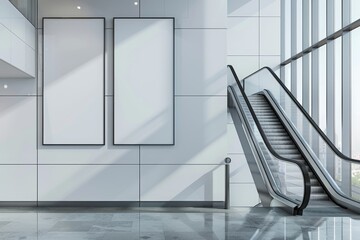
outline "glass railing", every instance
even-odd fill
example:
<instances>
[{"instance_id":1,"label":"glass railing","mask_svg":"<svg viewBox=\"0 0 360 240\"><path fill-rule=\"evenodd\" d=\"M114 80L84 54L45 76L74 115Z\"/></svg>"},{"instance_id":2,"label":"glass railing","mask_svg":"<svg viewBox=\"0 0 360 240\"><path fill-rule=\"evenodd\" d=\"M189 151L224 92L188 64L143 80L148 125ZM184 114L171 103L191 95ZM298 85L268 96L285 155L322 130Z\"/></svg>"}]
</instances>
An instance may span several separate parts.
<instances>
[{"instance_id":1,"label":"glass railing","mask_svg":"<svg viewBox=\"0 0 360 240\"><path fill-rule=\"evenodd\" d=\"M229 94L233 97L239 112L243 117L244 122L243 122L250 131L251 137L261 161L261 164L265 172L271 186L270 186L276 195L281 198L296 204L300 214L307 205L309 201L310 191L310 180L308 172L303 163L297 160L284 158L278 155L269 142L247 98L241 86L238 85L239 80L238 80L235 72L230 66L228 74L228 80L235 83L228 87Z\"/></svg>"},{"instance_id":2,"label":"glass railing","mask_svg":"<svg viewBox=\"0 0 360 240\"><path fill-rule=\"evenodd\" d=\"M352 159L341 153L327 137L326 135L319 127L271 69L267 68L263 68L243 80L239 81L242 88L243 86L244 94L248 97L260 93L267 95L272 100L287 119L287 121L299 139L314 162L320 170L322 175L327 181L333 189L339 196L349 200L347 203L358 205L358 201L360 201L360 188L355 184L360 184L351 177L360 171L360 161ZM358 193L353 190L359 189Z\"/></svg>"}]
</instances>

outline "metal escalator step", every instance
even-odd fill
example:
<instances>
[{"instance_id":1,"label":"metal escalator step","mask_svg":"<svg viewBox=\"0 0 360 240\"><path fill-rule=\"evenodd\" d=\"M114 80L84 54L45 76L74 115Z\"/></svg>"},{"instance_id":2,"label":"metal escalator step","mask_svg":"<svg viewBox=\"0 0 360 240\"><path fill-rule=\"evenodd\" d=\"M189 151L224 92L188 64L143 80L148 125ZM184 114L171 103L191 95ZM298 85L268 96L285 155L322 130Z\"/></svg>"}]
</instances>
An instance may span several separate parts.
<instances>
[{"instance_id":1,"label":"metal escalator step","mask_svg":"<svg viewBox=\"0 0 360 240\"><path fill-rule=\"evenodd\" d=\"M286 182L290 184L299 184L300 181L301 183L302 185L303 183L303 179L293 178L293 179L289 177L287 177ZM313 188L314 185L314 187L318 186L322 187L321 186L317 179L313 178L311 178L310 181L310 183Z\"/></svg>"},{"instance_id":2,"label":"metal escalator step","mask_svg":"<svg viewBox=\"0 0 360 240\"><path fill-rule=\"evenodd\" d=\"M286 136L267 136L267 138L270 142L274 141L275 142L287 141L293 143L292 139L290 137Z\"/></svg>"},{"instance_id":3,"label":"metal escalator step","mask_svg":"<svg viewBox=\"0 0 360 240\"><path fill-rule=\"evenodd\" d=\"M313 193L310 195L310 199L313 200L327 200L329 199L327 195L328 194L322 193Z\"/></svg>"},{"instance_id":4,"label":"metal escalator step","mask_svg":"<svg viewBox=\"0 0 360 240\"><path fill-rule=\"evenodd\" d=\"M257 110L255 111L256 115L267 114L274 114L273 110L269 110L271 109L267 110Z\"/></svg>"},{"instance_id":5,"label":"metal escalator step","mask_svg":"<svg viewBox=\"0 0 360 240\"><path fill-rule=\"evenodd\" d=\"M284 156L286 154L300 154L298 150L299 149L279 149L276 151L279 155Z\"/></svg>"},{"instance_id":6,"label":"metal escalator step","mask_svg":"<svg viewBox=\"0 0 360 240\"><path fill-rule=\"evenodd\" d=\"M256 106L257 107L253 107L253 108L255 112L256 113L265 111L267 112L271 112L269 111L273 112L273 109L269 107L265 106L264 107Z\"/></svg>"},{"instance_id":7,"label":"metal escalator step","mask_svg":"<svg viewBox=\"0 0 360 240\"><path fill-rule=\"evenodd\" d=\"M311 193L318 194L322 193L326 195L325 191L324 190L322 187L322 186L319 185L315 186L311 185Z\"/></svg>"},{"instance_id":8,"label":"metal escalator step","mask_svg":"<svg viewBox=\"0 0 360 240\"><path fill-rule=\"evenodd\" d=\"M281 123L279 120L279 119L271 117L270 119L270 117L266 118L264 118L258 117L258 119L260 123L275 122Z\"/></svg>"},{"instance_id":9,"label":"metal escalator step","mask_svg":"<svg viewBox=\"0 0 360 240\"><path fill-rule=\"evenodd\" d=\"M258 119L260 123L273 122L277 122L282 123L279 121L280 120L273 117L265 117L267 118L258 117Z\"/></svg>"},{"instance_id":10,"label":"metal escalator step","mask_svg":"<svg viewBox=\"0 0 360 240\"><path fill-rule=\"evenodd\" d=\"M297 153L293 154L290 153L286 154L281 155L286 158L297 159L302 159L302 155L299 153Z\"/></svg>"},{"instance_id":11,"label":"metal escalator step","mask_svg":"<svg viewBox=\"0 0 360 240\"><path fill-rule=\"evenodd\" d=\"M265 120L260 120L258 119L262 126L263 125L272 125L270 124L274 125L275 124L283 126L281 122L279 120L275 120L267 121L269 120L263 121Z\"/></svg>"},{"instance_id":12,"label":"metal escalator step","mask_svg":"<svg viewBox=\"0 0 360 240\"><path fill-rule=\"evenodd\" d=\"M283 131L284 132L271 132L267 133L267 137L269 138L273 137L274 138L281 137L285 137L289 138L289 134L288 136L287 132Z\"/></svg>"},{"instance_id":13,"label":"metal escalator step","mask_svg":"<svg viewBox=\"0 0 360 240\"><path fill-rule=\"evenodd\" d=\"M274 113L270 112L263 112L263 111L261 112L255 111L255 114L258 119L278 119L276 115Z\"/></svg>"},{"instance_id":14,"label":"metal escalator step","mask_svg":"<svg viewBox=\"0 0 360 240\"><path fill-rule=\"evenodd\" d=\"M269 133L274 132L282 133L286 133L286 132L283 128L283 127L278 125L276 126L272 125L274 126L269 125L267 126L262 126L264 125L260 126L265 130L267 130Z\"/></svg>"},{"instance_id":15,"label":"metal escalator step","mask_svg":"<svg viewBox=\"0 0 360 240\"><path fill-rule=\"evenodd\" d=\"M296 145L294 145L293 141L291 139L286 140L276 139L277 140L271 139L271 141L268 137L269 142L273 145L275 146L279 146L281 148L285 148L287 147L293 149L291 148L295 148L297 149Z\"/></svg>"}]
</instances>

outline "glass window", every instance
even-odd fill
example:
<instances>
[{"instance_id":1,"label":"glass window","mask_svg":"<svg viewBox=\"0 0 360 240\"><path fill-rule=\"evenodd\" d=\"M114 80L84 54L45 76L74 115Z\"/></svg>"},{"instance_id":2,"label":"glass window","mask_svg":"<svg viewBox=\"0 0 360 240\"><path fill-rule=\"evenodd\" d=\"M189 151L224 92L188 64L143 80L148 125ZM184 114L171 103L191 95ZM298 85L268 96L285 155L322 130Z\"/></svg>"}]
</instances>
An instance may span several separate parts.
<instances>
[{"instance_id":1,"label":"glass window","mask_svg":"<svg viewBox=\"0 0 360 240\"><path fill-rule=\"evenodd\" d=\"M296 96L298 101L302 104L302 84L303 76L302 78L303 72L302 67L303 60L304 59L300 58L296 60L297 70L297 79L296 83L297 85L296 89L297 91Z\"/></svg>"},{"instance_id":2,"label":"glass window","mask_svg":"<svg viewBox=\"0 0 360 240\"><path fill-rule=\"evenodd\" d=\"M291 64L286 64L284 68L285 68L285 85L290 91L291 89Z\"/></svg>"},{"instance_id":3,"label":"glass window","mask_svg":"<svg viewBox=\"0 0 360 240\"><path fill-rule=\"evenodd\" d=\"M359 125L360 119L360 112L359 108L360 102L360 54L358 54L360 51L360 29L358 28L351 32L351 91L352 89L351 96L351 133L352 131L351 138L351 149L352 153L351 154L353 158L360 159L360 123Z\"/></svg>"},{"instance_id":4,"label":"glass window","mask_svg":"<svg viewBox=\"0 0 360 240\"><path fill-rule=\"evenodd\" d=\"M319 126L325 133L326 131L326 79L326 45L325 45L319 48L319 63L318 67L319 71Z\"/></svg>"},{"instance_id":5,"label":"glass window","mask_svg":"<svg viewBox=\"0 0 360 240\"><path fill-rule=\"evenodd\" d=\"M340 37L336 39L335 39L334 43L335 47L334 58L334 71L335 91L335 144L337 148L341 151L342 149L342 115L342 38Z\"/></svg>"},{"instance_id":6,"label":"glass window","mask_svg":"<svg viewBox=\"0 0 360 240\"><path fill-rule=\"evenodd\" d=\"M342 28L342 0L334 0L334 32L335 32Z\"/></svg>"},{"instance_id":7,"label":"glass window","mask_svg":"<svg viewBox=\"0 0 360 240\"><path fill-rule=\"evenodd\" d=\"M302 33L302 0L297 0L296 3L296 12L297 10L296 19L296 53L298 53L302 51L303 44Z\"/></svg>"},{"instance_id":8,"label":"glass window","mask_svg":"<svg viewBox=\"0 0 360 240\"><path fill-rule=\"evenodd\" d=\"M351 22L353 22L359 19L360 17L360 1L358 0L351 0L350 5L350 16Z\"/></svg>"},{"instance_id":9,"label":"glass window","mask_svg":"<svg viewBox=\"0 0 360 240\"><path fill-rule=\"evenodd\" d=\"M302 22L303 32L302 30L303 38L303 49L310 47L312 41L311 40L311 33L312 29L311 22L311 1L309 0L303 0L303 5L302 7L303 11L303 15L302 19L303 23Z\"/></svg>"},{"instance_id":10,"label":"glass window","mask_svg":"<svg viewBox=\"0 0 360 240\"><path fill-rule=\"evenodd\" d=\"M312 54L310 53L306 54L302 57L302 70L303 68L302 77L302 103L303 107L307 110L308 114L311 115L311 60Z\"/></svg>"},{"instance_id":11,"label":"glass window","mask_svg":"<svg viewBox=\"0 0 360 240\"><path fill-rule=\"evenodd\" d=\"M285 27L285 31L284 35L285 39L285 49L284 58L285 60L291 57L291 1L287 1L283 1L283 2L285 6L284 7L285 12L284 15L285 24L284 22Z\"/></svg>"},{"instance_id":12,"label":"glass window","mask_svg":"<svg viewBox=\"0 0 360 240\"><path fill-rule=\"evenodd\" d=\"M342 152L342 38L340 37L335 39L334 43L335 47L334 56L334 66L335 96L335 114L334 112L335 118L335 146ZM342 180L341 173L342 175L342 162L339 158L335 158L335 180L340 181Z\"/></svg>"},{"instance_id":13,"label":"glass window","mask_svg":"<svg viewBox=\"0 0 360 240\"><path fill-rule=\"evenodd\" d=\"M318 30L318 40L321 40L325 38L326 36L326 28L327 30L326 21L326 4L326 0L317 0L319 1L319 5L318 10L319 8L318 19L319 23Z\"/></svg>"}]
</instances>

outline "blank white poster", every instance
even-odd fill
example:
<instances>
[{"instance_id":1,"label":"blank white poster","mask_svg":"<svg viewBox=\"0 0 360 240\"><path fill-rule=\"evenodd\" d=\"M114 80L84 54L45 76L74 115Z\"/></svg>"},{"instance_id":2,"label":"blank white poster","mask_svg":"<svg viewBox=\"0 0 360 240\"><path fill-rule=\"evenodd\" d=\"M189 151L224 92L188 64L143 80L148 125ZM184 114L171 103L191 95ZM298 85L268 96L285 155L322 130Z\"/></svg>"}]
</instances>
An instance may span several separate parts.
<instances>
[{"instance_id":1,"label":"blank white poster","mask_svg":"<svg viewBox=\"0 0 360 240\"><path fill-rule=\"evenodd\" d=\"M145 145L170 145L174 144L174 19L170 18L114 18L114 144Z\"/></svg>"},{"instance_id":2,"label":"blank white poster","mask_svg":"<svg viewBox=\"0 0 360 240\"><path fill-rule=\"evenodd\" d=\"M51 18L44 18L43 33L43 144L48 145L104 145L104 132L104 34L104 18L99 18L88 19L82 18L78 19L64 18L57 19Z\"/></svg>"}]
</instances>

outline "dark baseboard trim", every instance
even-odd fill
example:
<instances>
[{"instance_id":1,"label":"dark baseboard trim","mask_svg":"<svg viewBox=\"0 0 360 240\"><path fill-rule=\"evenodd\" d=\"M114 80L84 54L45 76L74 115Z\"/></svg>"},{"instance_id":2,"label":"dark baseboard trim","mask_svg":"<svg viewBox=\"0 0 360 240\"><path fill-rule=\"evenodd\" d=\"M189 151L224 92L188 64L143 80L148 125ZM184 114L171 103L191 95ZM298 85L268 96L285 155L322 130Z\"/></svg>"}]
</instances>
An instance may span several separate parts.
<instances>
[{"instance_id":1,"label":"dark baseboard trim","mask_svg":"<svg viewBox=\"0 0 360 240\"><path fill-rule=\"evenodd\" d=\"M0 201L0 207L37 207L37 202L35 201Z\"/></svg>"},{"instance_id":2,"label":"dark baseboard trim","mask_svg":"<svg viewBox=\"0 0 360 240\"><path fill-rule=\"evenodd\" d=\"M225 208L225 202L221 201L143 201L145 202L140 202L140 207L189 207L208 208L221 208L221 209Z\"/></svg>"},{"instance_id":3,"label":"dark baseboard trim","mask_svg":"<svg viewBox=\"0 0 360 240\"><path fill-rule=\"evenodd\" d=\"M174 207L178 208L185 207L210 208L216 208L221 209L225 208L225 201L145 201L141 202L135 201L38 201L40 202L32 201L0 201L0 207L101 207L149 207Z\"/></svg>"},{"instance_id":4,"label":"dark baseboard trim","mask_svg":"<svg viewBox=\"0 0 360 240\"><path fill-rule=\"evenodd\" d=\"M135 201L39 201L38 204L39 207L139 207L139 202Z\"/></svg>"}]
</instances>

